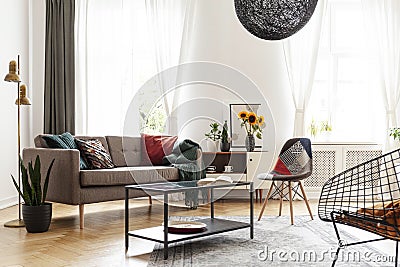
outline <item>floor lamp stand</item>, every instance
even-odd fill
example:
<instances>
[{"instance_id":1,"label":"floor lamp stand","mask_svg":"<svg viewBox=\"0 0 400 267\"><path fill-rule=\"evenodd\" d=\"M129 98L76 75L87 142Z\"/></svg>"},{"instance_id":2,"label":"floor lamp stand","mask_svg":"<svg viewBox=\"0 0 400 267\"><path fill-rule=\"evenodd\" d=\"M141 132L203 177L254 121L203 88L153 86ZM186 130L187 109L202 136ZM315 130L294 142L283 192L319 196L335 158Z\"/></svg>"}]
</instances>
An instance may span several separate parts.
<instances>
[{"instance_id":1,"label":"floor lamp stand","mask_svg":"<svg viewBox=\"0 0 400 267\"><path fill-rule=\"evenodd\" d=\"M20 189L21 187L21 169L20 171L21 147L20 136L21 128L20 124L21 114L21 104L26 105L30 105L30 101L29 101L25 103L22 101L21 103L21 91L19 75L20 75L19 60L19 54L18 57L18 71L17 75L18 79L16 77L14 80L8 79L7 80L8 74L5 79L7 81L12 81L17 82L17 99L16 101L18 113L18 119L17 117L18 125L18 169L18 185ZM16 219L9 221L4 224L5 227L11 227L15 228L19 227L23 227L25 226L24 222L22 218L21 205L21 198L19 194L18 195L18 219ZM10 61L10 73L12 73L12 64ZM15 66L14 68L14 74L15 72ZM23 90L26 90L25 86Z\"/></svg>"}]
</instances>

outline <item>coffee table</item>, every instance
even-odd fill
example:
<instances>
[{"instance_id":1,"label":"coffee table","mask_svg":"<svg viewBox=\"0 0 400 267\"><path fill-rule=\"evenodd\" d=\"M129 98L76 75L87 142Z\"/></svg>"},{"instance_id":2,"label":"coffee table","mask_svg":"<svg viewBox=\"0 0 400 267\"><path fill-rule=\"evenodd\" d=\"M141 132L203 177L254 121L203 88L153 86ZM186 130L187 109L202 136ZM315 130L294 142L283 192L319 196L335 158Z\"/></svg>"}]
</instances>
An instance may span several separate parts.
<instances>
[{"instance_id":1,"label":"coffee table","mask_svg":"<svg viewBox=\"0 0 400 267\"><path fill-rule=\"evenodd\" d=\"M125 247L128 251L130 236L158 242L164 244L164 259L168 259L168 246L170 243L188 240L241 229L246 228L250 228L250 238L253 239L254 232L253 223L254 210L253 203L253 182L241 182L216 185L197 186L193 186L193 181L187 182L173 182L146 184L134 185L125 186ZM173 234L168 232L168 195L173 193L190 191L191 190L200 190L202 189L206 189L210 191L210 218L196 220L197 222L201 222L207 225L205 230L199 233L181 234ZM150 194L157 195L163 195L164 203L164 214L163 225L159 226L131 231L129 231L129 190L143 190ZM250 216L249 223L239 222L238 221L215 218L214 213L214 189L225 188L249 185L249 192Z\"/></svg>"}]
</instances>

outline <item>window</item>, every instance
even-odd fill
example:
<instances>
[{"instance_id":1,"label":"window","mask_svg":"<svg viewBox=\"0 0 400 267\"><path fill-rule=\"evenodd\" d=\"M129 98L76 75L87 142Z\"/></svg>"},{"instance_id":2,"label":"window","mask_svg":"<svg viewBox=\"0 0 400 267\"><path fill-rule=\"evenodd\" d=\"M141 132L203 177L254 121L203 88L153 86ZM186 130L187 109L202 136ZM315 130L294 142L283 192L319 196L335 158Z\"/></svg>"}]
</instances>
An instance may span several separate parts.
<instances>
[{"instance_id":1,"label":"window","mask_svg":"<svg viewBox=\"0 0 400 267\"><path fill-rule=\"evenodd\" d=\"M366 32L364 28L364 21L361 0L329 0L323 27L315 77L312 94L306 116L309 126L313 120L318 128L324 121L332 125L332 131L329 141L348 142L367 142L384 140L379 129L384 129L385 115L380 93L376 84L377 73L373 71L376 59L367 53Z\"/></svg>"},{"instance_id":2,"label":"window","mask_svg":"<svg viewBox=\"0 0 400 267\"><path fill-rule=\"evenodd\" d=\"M87 27L85 38L81 38L87 43L77 45L82 49L86 50L87 62L84 70L87 82L84 86L87 91L85 103L87 109L85 134L108 135L122 135L126 111L131 101L142 85L156 73L156 64L154 43L148 23L145 1L117 0L97 0L88 2L87 11L87 20L81 20L87 23L76 27ZM154 107L154 100L159 97L160 93L157 89L139 95L139 113L137 117L137 128L149 133L163 131L160 121L166 117L163 102Z\"/></svg>"}]
</instances>

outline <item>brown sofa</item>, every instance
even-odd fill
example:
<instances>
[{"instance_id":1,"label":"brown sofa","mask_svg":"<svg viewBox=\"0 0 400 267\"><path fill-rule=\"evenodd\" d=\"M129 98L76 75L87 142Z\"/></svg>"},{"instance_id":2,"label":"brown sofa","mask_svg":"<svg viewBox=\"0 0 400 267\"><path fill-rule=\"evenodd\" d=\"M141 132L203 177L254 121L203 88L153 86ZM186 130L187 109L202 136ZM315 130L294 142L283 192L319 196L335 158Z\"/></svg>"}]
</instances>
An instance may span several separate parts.
<instances>
[{"instance_id":1,"label":"brown sofa","mask_svg":"<svg viewBox=\"0 0 400 267\"><path fill-rule=\"evenodd\" d=\"M49 201L72 205L79 205L80 228L83 229L84 225L84 204L124 199L125 195L124 186L127 185L145 183L153 183L167 181L176 181L180 178L176 168L164 166L141 166L142 159L141 138L137 137L106 136L105 137L93 136L78 136L79 139L96 139L100 140L105 148L110 154L116 168L110 169L80 170L80 154L78 150L72 149L58 149L48 148L41 134L35 138L35 148L25 148L23 151L23 161L26 166L28 161L33 161L38 154L41 160L42 168L42 176L47 169L52 159L56 159L51 174L48 190L47 200ZM130 198L148 196L146 192L142 192L134 190L130 190ZM151 196L148 197L151 205Z\"/></svg>"}]
</instances>

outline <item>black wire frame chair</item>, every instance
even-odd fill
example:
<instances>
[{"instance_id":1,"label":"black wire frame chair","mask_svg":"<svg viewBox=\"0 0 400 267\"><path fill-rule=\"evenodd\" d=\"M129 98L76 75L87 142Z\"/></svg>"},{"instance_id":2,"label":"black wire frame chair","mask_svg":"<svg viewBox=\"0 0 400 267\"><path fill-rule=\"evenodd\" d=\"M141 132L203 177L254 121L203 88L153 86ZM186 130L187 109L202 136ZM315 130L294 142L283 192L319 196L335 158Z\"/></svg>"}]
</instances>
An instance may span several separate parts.
<instances>
[{"instance_id":1,"label":"black wire frame chair","mask_svg":"<svg viewBox=\"0 0 400 267\"><path fill-rule=\"evenodd\" d=\"M377 241L390 239L396 241L396 247L395 266L397 266L398 258L398 244L400 240L400 230L399 232L400 221L400 149L398 149L365 162L342 172L329 179L323 186L318 205L318 215L321 220L333 223L334 228L338 241L338 246L332 266L334 266L338 257L340 250L348 246L363 244ZM379 238L349 243L341 239L337 224L342 224L354 227L379 235Z\"/></svg>"}]
</instances>

